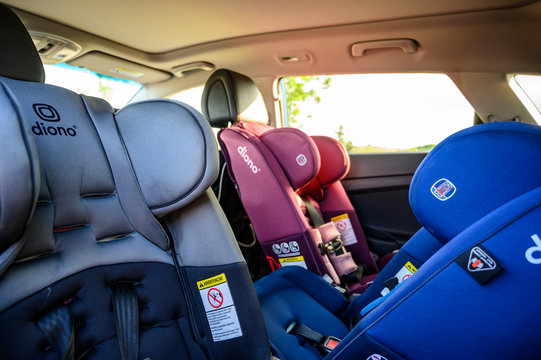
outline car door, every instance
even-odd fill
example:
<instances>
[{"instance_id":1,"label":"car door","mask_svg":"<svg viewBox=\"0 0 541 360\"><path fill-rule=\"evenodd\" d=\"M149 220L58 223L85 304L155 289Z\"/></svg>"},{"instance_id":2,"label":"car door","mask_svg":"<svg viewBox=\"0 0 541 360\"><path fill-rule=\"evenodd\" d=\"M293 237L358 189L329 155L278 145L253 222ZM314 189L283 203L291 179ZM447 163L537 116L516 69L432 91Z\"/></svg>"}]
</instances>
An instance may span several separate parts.
<instances>
[{"instance_id":1,"label":"car door","mask_svg":"<svg viewBox=\"0 0 541 360\"><path fill-rule=\"evenodd\" d=\"M356 211L372 251L379 255L383 255L401 247L421 226L418 222L409 205L408 193L411 180L416 169L427 154L425 151L418 153L408 153L350 154L351 162L351 168L349 174L341 181Z\"/></svg>"}]
</instances>

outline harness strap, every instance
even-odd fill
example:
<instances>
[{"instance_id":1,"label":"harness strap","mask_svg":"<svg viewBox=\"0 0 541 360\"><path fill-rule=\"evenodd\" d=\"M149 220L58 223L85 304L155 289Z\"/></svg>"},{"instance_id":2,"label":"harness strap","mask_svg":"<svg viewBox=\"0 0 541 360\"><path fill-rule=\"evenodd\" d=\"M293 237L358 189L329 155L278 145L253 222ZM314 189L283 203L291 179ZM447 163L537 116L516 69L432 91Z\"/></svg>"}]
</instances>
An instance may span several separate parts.
<instances>
[{"instance_id":1,"label":"harness strap","mask_svg":"<svg viewBox=\"0 0 541 360\"><path fill-rule=\"evenodd\" d=\"M137 295L133 283L124 282L120 282L115 284L111 287L113 307L122 360L137 360L139 357L139 312Z\"/></svg>"},{"instance_id":2,"label":"harness strap","mask_svg":"<svg viewBox=\"0 0 541 360\"><path fill-rule=\"evenodd\" d=\"M57 354L59 359L66 360L74 360L74 322L72 314L67 305L62 305L46 315L37 322L38 327L43 331L52 348Z\"/></svg>"}]
</instances>

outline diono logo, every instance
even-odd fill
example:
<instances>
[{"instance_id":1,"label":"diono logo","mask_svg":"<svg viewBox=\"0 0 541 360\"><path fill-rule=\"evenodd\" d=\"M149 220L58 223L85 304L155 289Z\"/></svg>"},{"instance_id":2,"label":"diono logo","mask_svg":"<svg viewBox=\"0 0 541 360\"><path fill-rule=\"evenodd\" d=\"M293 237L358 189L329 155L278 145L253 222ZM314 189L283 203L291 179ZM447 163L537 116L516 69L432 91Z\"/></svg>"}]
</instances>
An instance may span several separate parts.
<instances>
[{"instance_id":1,"label":"diono logo","mask_svg":"<svg viewBox=\"0 0 541 360\"><path fill-rule=\"evenodd\" d=\"M246 146L239 146L238 148L238 152L241 156L241 157L254 174L256 174L261 171L253 162L250 158L247 152Z\"/></svg>"},{"instance_id":2,"label":"diono logo","mask_svg":"<svg viewBox=\"0 0 541 360\"><path fill-rule=\"evenodd\" d=\"M442 178L434 183L431 188L431 192L438 200L445 201L451 198L456 192L456 188L454 184L450 181L444 178Z\"/></svg>"},{"instance_id":3,"label":"diono logo","mask_svg":"<svg viewBox=\"0 0 541 360\"><path fill-rule=\"evenodd\" d=\"M76 130L76 126L70 127L53 126L51 125L49 126L41 122L36 121L34 126L32 126L32 131L35 135L42 136L40 135L61 136L69 136L73 137L77 135ZM46 104L41 104L37 103L32 105L34 111L38 117L42 120L49 122L58 122L61 120L60 116L58 112L55 108L50 105Z\"/></svg>"},{"instance_id":4,"label":"diono logo","mask_svg":"<svg viewBox=\"0 0 541 360\"><path fill-rule=\"evenodd\" d=\"M302 166L306 165L307 161L307 159L304 154L299 154L296 158L297 163L301 166Z\"/></svg>"}]
</instances>

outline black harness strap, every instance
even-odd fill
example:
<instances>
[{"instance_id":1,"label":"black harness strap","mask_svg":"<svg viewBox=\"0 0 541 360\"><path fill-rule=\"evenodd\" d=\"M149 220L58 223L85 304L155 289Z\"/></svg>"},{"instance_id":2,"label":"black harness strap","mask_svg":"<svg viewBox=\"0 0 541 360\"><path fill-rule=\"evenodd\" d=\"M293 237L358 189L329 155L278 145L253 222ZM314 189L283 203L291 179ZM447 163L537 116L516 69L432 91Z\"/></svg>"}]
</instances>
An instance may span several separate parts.
<instances>
[{"instance_id":1,"label":"black harness strap","mask_svg":"<svg viewBox=\"0 0 541 360\"><path fill-rule=\"evenodd\" d=\"M306 207L309 216L312 221L313 224L316 228L324 224L325 224L325 222L315 207L309 200L308 198L303 197L302 199Z\"/></svg>"},{"instance_id":2,"label":"black harness strap","mask_svg":"<svg viewBox=\"0 0 541 360\"><path fill-rule=\"evenodd\" d=\"M66 305L62 305L46 315L37 322L38 327L43 331L52 348L57 354L59 359L66 360L74 360L74 322L72 313Z\"/></svg>"},{"instance_id":3,"label":"black harness strap","mask_svg":"<svg viewBox=\"0 0 541 360\"><path fill-rule=\"evenodd\" d=\"M341 340L336 337L332 336L327 336L323 335L307 326L302 324L293 322L288 327L286 330L287 333L297 335L305 338L314 346L318 348L323 355L325 355L333 350L341 341Z\"/></svg>"},{"instance_id":4,"label":"black harness strap","mask_svg":"<svg viewBox=\"0 0 541 360\"><path fill-rule=\"evenodd\" d=\"M137 360L139 356L139 312L137 295L133 283L125 282L115 283L111 288L112 292L112 299L117 331L121 352L122 360Z\"/></svg>"}]
</instances>

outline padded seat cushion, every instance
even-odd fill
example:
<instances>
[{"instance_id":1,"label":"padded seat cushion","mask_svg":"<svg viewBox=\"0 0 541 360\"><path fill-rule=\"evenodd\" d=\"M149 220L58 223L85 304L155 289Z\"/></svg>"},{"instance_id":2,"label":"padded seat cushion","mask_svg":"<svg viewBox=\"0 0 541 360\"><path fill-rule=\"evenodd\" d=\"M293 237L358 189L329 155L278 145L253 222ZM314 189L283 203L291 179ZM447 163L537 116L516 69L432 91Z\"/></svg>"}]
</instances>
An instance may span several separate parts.
<instances>
[{"instance_id":1,"label":"padded seat cushion","mask_svg":"<svg viewBox=\"0 0 541 360\"><path fill-rule=\"evenodd\" d=\"M474 222L498 207L524 193L541 186L541 160L541 127L530 124L503 122L486 124L465 129L447 138L431 151L418 168L412 180L410 190L410 200L411 208L421 224L439 240L444 244Z\"/></svg>"},{"instance_id":2,"label":"padded seat cushion","mask_svg":"<svg viewBox=\"0 0 541 360\"><path fill-rule=\"evenodd\" d=\"M291 183L295 188L299 188L305 185L313 179L319 172L321 165L321 161L319 153L315 144L311 138L303 132L297 129L291 128L280 128L267 131L260 136L260 140L271 150L273 154L280 164Z\"/></svg>"},{"instance_id":3,"label":"padded seat cushion","mask_svg":"<svg viewBox=\"0 0 541 360\"><path fill-rule=\"evenodd\" d=\"M296 335L286 333L287 327L293 322L301 323L324 335L331 334L340 338L344 337L350 330L338 318L348 305L346 298L320 277L309 271L297 266L279 268L268 276L255 283L255 287L261 304L264 318L267 319L266 325L272 347L276 350L281 348L287 355L286 359L307 359L320 358L318 350L308 343L306 339Z\"/></svg>"}]
</instances>

